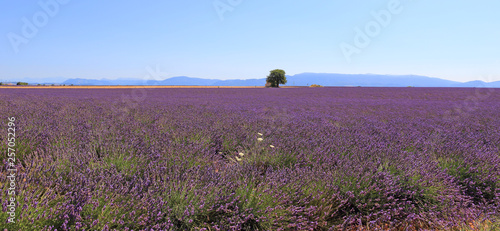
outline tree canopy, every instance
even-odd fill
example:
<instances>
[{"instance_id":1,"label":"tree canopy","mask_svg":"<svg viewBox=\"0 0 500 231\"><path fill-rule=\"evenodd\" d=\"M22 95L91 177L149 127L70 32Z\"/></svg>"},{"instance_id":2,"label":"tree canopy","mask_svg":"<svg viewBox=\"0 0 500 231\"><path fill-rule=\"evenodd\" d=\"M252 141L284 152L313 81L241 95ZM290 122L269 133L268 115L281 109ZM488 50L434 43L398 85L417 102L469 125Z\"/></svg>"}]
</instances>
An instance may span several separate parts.
<instances>
[{"instance_id":1,"label":"tree canopy","mask_svg":"<svg viewBox=\"0 0 500 231\"><path fill-rule=\"evenodd\" d=\"M279 84L286 84L287 82L286 78L286 74L284 70L279 69L275 69L275 70L270 71L270 73L267 77L266 81L271 84L271 87L279 87Z\"/></svg>"}]
</instances>

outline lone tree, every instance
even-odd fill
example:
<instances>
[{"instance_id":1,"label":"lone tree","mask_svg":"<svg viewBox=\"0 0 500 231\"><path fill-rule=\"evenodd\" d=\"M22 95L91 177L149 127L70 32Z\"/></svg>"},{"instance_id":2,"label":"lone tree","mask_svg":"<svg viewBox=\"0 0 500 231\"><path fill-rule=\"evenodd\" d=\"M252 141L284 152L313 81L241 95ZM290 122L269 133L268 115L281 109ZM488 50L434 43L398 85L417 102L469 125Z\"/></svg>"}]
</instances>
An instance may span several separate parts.
<instances>
[{"instance_id":1,"label":"lone tree","mask_svg":"<svg viewBox=\"0 0 500 231\"><path fill-rule=\"evenodd\" d=\"M285 74L285 71L280 69L276 69L271 71L269 76L267 76L266 82L271 84L271 87L279 87L279 84L286 84L287 82Z\"/></svg>"}]
</instances>

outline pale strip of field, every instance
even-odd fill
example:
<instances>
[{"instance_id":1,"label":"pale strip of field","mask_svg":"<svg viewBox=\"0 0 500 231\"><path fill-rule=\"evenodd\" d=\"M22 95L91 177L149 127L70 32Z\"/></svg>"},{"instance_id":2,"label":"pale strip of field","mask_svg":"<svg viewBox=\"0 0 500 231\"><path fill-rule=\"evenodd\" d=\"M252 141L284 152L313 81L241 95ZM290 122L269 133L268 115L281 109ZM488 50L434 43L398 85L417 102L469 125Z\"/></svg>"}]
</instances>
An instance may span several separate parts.
<instances>
[{"instance_id":1,"label":"pale strip of field","mask_svg":"<svg viewBox=\"0 0 500 231\"><path fill-rule=\"evenodd\" d=\"M0 86L0 90L2 88L29 89L119 89L140 88L266 88L262 86ZM279 88L301 88L303 87L295 86L283 86Z\"/></svg>"}]
</instances>

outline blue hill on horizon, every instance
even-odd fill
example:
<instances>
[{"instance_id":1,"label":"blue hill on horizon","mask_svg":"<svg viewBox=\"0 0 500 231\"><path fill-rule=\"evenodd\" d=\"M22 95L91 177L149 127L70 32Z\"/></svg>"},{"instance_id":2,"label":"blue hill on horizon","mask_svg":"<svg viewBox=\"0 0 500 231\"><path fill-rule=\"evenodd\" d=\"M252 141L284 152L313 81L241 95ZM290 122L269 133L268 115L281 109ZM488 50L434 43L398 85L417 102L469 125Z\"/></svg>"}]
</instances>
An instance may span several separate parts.
<instances>
[{"instance_id":1,"label":"blue hill on horizon","mask_svg":"<svg viewBox=\"0 0 500 231\"><path fill-rule=\"evenodd\" d=\"M410 86L415 87L485 87L500 88L500 81L487 83L479 80L465 83L424 76L412 75L388 75L366 74L345 74L323 73L303 73L294 75L287 75L287 84L283 86L308 86L314 84L318 84L324 86L350 86L373 87L406 87ZM161 80L120 79L111 80L107 79L98 80L94 79L69 79L61 83L68 85L94 85L98 86L109 85L142 85L165 86L261 86L265 85L265 78L257 79L234 79L226 80L197 78L184 76L179 76Z\"/></svg>"}]
</instances>

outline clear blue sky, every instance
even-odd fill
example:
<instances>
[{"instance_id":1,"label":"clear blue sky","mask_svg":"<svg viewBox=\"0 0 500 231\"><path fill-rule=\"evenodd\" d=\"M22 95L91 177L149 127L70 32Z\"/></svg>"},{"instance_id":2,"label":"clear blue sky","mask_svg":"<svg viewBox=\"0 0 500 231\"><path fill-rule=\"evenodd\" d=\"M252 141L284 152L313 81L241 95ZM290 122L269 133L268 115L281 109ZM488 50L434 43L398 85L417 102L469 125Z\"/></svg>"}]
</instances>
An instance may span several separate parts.
<instances>
[{"instance_id":1,"label":"clear blue sky","mask_svg":"<svg viewBox=\"0 0 500 231\"><path fill-rule=\"evenodd\" d=\"M163 78L183 75L193 77L231 79L265 78L271 69L282 68L290 75L306 72L345 73L408 74L424 75L459 81L481 80L488 81L500 81L500 0L473 1L441 0L314 0L306 1L274 0L221 0L145 1L111 0L107 1L41 0L41 3L56 3L44 7L38 1L16 0L0 0L0 80L14 80L27 77L43 80L54 77L75 78L148 78L146 67L160 68ZM356 27L365 32L366 25L371 31L370 42L363 45L347 59L342 49L347 43L355 48ZM388 11L391 18L381 25L370 12ZM388 6L399 2L399 8ZM218 2L218 10L214 6L214 2Z\"/></svg>"}]
</instances>

